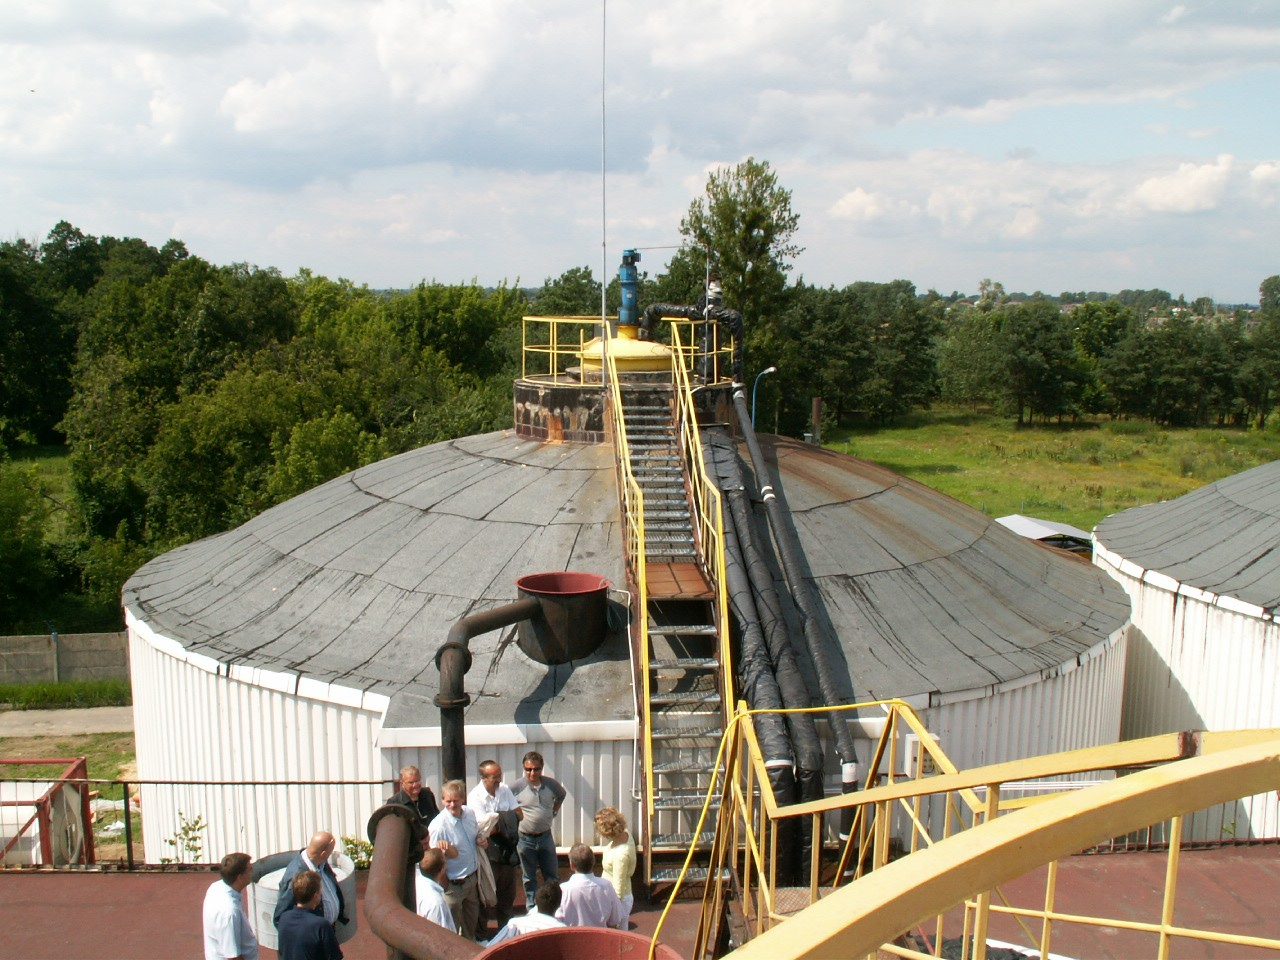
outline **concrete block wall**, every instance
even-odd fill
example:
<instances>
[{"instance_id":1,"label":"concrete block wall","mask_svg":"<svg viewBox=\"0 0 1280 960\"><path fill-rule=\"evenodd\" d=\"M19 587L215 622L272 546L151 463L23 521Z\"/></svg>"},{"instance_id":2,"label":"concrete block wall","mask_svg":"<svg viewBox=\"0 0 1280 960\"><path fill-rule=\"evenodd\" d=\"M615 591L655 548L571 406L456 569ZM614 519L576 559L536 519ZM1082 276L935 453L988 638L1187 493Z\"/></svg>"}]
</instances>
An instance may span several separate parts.
<instances>
[{"instance_id":1,"label":"concrete block wall","mask_svg":"<svg viewBox=\"0 0 1280 960\"><path fill-rule=\"evenodd\" d=\"M0 684L7 684L121 678L129 677L129 667L126 633L120 632L93 634L59 634L55 640L50 634L0 637Z\"/></svg>"}]
</instances>

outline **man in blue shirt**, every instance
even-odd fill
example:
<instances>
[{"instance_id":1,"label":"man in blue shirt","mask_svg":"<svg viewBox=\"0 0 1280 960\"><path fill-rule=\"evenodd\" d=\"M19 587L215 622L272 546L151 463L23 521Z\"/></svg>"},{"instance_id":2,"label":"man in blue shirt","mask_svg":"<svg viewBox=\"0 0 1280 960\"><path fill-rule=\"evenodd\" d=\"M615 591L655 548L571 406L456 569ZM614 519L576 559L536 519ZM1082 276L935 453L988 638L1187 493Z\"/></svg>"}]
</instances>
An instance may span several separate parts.
<instances>
[{"instance_id":1,"label":"man in blue shirt","mask_svg":"<svg viewBox=\"0 0 1280 960\"><path fill-rule=\"evenodd\" d=\"M481 835L474 813L465 806L467 790L464 781L454 779L444 784L441 790L441 801L445 808L431 823L428 829L430 846L442 851L445 855L448 884L445 890L445 899L454 918L457 931L463 937L474 940L481 906L478 882L479 850L487 846L487 838Z\"/></svg>"},{"instance_id":2,"label":"man in blue shirt","mask_svg":"<svg viewBox=\"0 0 1280 960\"><path fill-rule=\"evenodd\" d=\"M295 875L291 885L291 899L294 904L293 908L285 911L278 921L279 943L278 949L280 960L342 960L343 954L338 945L333 927L318 911L322 898L320 875L313 871L304 871Z\"/></svg>"}]
</instances>

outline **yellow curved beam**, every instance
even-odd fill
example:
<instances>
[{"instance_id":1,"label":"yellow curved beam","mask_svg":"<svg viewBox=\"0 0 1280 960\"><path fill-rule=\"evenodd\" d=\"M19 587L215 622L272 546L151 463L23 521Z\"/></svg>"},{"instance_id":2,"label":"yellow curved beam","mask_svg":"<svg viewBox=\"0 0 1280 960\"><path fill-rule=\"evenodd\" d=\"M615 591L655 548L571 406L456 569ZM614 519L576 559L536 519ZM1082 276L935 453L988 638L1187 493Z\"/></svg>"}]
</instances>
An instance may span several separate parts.
<instances>
[{"instance_id":1,"label":"yellow curved beam","mask_svg":"<svg viewBox=\"0 0 1280 960\"><path fill-rule=\"evenodd\" d=\"M995 819L882 867L837 891L732 952L733 960L781 960L867 956L923 919L941 914L967 897L1106 840L1177 815L1280 787L1280 741L1275 740L1178 761L1089 788Z\"/></svg>"}]
</instances>

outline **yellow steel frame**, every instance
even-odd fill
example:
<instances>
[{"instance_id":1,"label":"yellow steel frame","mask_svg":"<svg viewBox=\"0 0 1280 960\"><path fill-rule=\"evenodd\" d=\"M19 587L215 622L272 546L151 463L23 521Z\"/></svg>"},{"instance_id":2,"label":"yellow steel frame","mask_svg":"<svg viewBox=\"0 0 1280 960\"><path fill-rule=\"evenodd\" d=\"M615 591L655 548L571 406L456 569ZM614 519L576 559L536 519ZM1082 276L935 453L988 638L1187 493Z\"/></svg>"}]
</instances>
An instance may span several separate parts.
<instances>
[{"instance_id":1,"label":"yellow steel frame","mask_svg":"<svg viewBox=\"0 0 1280 960\"><path fill-rule=\"evenodd\" d=\"M973 937L975 959L984 957L987 923L992 912L1015 916L1033 947L1048 954L1055 923L1081 923L1151 932L1159 937L1158 957L1167 957L1172 938L1188 938L1280 950L1280 941L1172 925L1182 815L1223 801L1280 788L1280 730L1165 735L959 771L930 737L914 711L902 701L876 701L834 709L883 710L886 718L865 791L780 807L774 800L750 719L756 712L740 704L722 740L718 762L724 766L726 784L720 811L714 860L704 896L703 920L693 956L710 957L722 908L731 894L727 874L734 873L753 939L735 957L874 956L876 950L904 957L928 956L887 941L932 916L934 949L941 943L943 910L964 901L964 937ZM1163 819L1173 821L1163 912L1158 924L1085 917L1055 912L1056 860ZM837 885L849 857L856 857L856 879L839 889L821 889L817 857L810 874L809 901L801 923L789 924L776 907L776 858L779 823L790 818L811 816L814 838L821 837L822 816L852 808L855 822L835 876ZM1088 788L1039 798L1034 803L1001 800L1001 786L1016 782L1101 771L1148 769ZM1004 901L997 884L1049 863L1042 910L990 903L992 890ZM899 771L898 744L905 732L917 736L921 749L910 777L874 786L882 758ZM932 837L922 815L922 802L931 795L944 798L946 811L941 839ZM890 864L889 847L894 812L900 814L912 833L906 854ZM1022 921L1039 919L1039 936Z\"/></svg>"},{"instance_id":2,"label":"yellow steel frame","mask_svg":"<svg viewBox=\"0 0 1280 960\"><path fill-rule=\"evenodd\" d=\"M555 316L544 317L524 316L522 325L521 379L535 379L548 380L554 383L566 378L566 371L572 364L581 362L581 352L586 342L593 337L595 328L601 324L601 317L577 317Z\"/></svg>"},{"instance_id":3,"label":"yellow steel frame","mask_svg":"<svg viewBox=\"0 0 1280 960\"><path fill-rule=\"evenodd\" d=\"M647 573L646 567L643 493L634 476L625 426L619 378L613 352L604 348L604 364L608 421L613 434L618 463L616 474L619 488L619 501L622 518L626 560L634 582L635 617L642 626L635 655L640 675L641 695L638 708L644 733L641 745L645 783L645 823L651 823L653 808L653 773L651 729L651 687L649 666Z\"/></svg>"},{"instance_id":4,"label":"yellow steel frame","mask_svg":"<svg viewBox=\"0 0 1280 960\"><path fill-rule=\"evenodd\" d=\"M728 597L724 585L726 580L722 496L707 474L688 373L684 363L673 363L673 393L676 405L675 416L689 477L690 497L696 522L704 569L715 595L722 701L727 719L728 710L735 701L729 634ZM672 325L673 349L678 357L685 356L680 327Z\"/></svg>"}]
</instances>

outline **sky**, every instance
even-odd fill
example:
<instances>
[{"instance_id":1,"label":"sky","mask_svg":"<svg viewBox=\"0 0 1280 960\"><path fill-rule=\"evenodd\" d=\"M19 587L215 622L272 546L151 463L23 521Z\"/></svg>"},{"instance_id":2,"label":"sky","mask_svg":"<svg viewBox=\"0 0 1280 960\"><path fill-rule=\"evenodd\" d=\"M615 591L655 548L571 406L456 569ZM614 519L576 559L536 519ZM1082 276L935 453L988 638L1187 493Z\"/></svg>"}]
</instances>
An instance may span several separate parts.
<instances>
[{"instance_id":1,"label":"sky","mask_svg":"<svg viewBox=\"0 0 1280 960\"><path fill-rule=\"evenodd\" d=\"M1280 2L1127 0L949 0L590 2L586 0L43 0L0 4L0 239L40 241L62 219L91 235L183 241L191 253L217 264L245 262L293 276L301 269L378 288L404 288L425 281L536 286L577 266L612 277L624 247L641 248L641 268L655 276L681 241L679 223L713 171L753 158L769 162L799 218L792 277L825 287L905 278L922 290L974 292L985 277L1023 293L1152 288L1229 303L1257 303L1259 283L1280 269Z\"/></svg>"}]
</instances>

